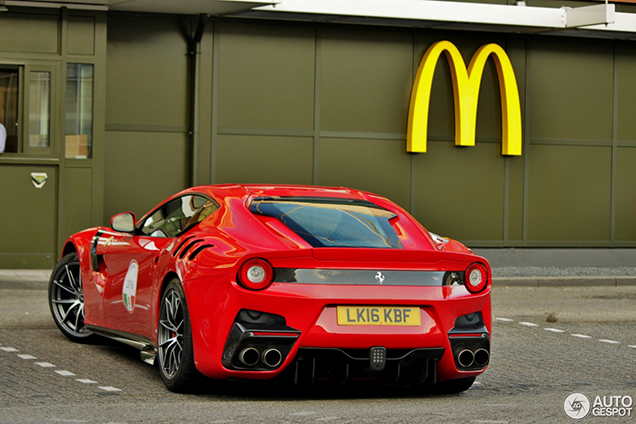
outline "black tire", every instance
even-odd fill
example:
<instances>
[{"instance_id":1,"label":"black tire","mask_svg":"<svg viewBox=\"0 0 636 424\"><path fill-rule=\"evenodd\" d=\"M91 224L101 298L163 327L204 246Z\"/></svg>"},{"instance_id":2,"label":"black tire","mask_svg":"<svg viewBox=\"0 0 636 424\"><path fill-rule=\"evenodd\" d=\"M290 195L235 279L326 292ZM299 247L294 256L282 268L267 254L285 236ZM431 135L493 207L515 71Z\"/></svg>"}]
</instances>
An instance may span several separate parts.
<instances>
[{"instance_id":1,"label":"black tire","mask_svg":"<svg viewBox=\"0 0 636 424\"><path fill-rule=\"evenodd\" d=\"M476 377L467 378L443 381L435 384L425 385L420 386L419 388L421 392L434 395L437 394L442 395L457 394L463 392L467 390L472 386L475 381Z\"/></svg>"},{"instance_id":2,"label":"black tire","mask_svg":"<svg viewBox=\"0 0 636 424\"><path fill-rule=\"evenodd\" d=\"M167 388L171 391L181 393L189 393L197 391L202 378L201 374L197 371L194 360L192 337L188 310L185 295L179 280L175 277L165 288L161 298L158 328L158 362L161 376Z\"/></svg>"},{"instance_id":3,"label":"black tire","mask_svg":"<svg viewBox=\"0 0 636 424\"><path fill-rule=\"evenodd\" d=\"M64 256L55 267L50 277L48 294L50 310L55 323L60 330L66 337L75 342L87 343L95 338L93 333L84 326L84 300L79 258L76 253L71 253Z\"/></svg>"}]
</instances>

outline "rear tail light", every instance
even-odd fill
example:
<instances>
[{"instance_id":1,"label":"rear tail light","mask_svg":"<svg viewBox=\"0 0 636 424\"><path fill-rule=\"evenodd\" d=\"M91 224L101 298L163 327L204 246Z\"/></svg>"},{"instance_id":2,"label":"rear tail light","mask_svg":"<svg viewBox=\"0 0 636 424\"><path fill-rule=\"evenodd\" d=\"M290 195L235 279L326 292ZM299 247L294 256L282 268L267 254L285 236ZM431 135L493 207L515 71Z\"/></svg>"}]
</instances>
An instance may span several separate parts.
<instances>
[{"instance_id":1,"label":"rear tail light","mask_svg":"<svg viewBox=\"0 0 636 424\"><path fill-rule=\"evenodd\" d=\"M487 286L489 282L488 271L485 265L481 263L477 262L470 265L467 269L465 273L464 283L468 291L472 293L478 293L484 290Z\"/></svg>"},{"instance_id":2,"label":"rear tail light","mask_svg":"<svg viewBox=\"0 0 636 424\"><path fill-rule=\"evenodd\" d=\"M273 282L274 271L271 265L263 259L251 259L245 262L240 268L238 274L238 282L245 288L253 290L261 290L266 288Z\"/></svg>"}]
</instances>

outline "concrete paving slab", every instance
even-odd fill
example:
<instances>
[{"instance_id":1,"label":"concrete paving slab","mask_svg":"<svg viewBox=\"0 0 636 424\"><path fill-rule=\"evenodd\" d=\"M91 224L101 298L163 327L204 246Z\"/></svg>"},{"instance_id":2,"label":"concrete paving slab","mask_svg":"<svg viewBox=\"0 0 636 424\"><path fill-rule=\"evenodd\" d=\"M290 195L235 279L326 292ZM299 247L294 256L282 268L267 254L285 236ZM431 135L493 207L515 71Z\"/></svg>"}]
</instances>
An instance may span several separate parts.
<instances>
[{"instance_id":1,"label":"concrete paving slab","mask_svg":"<svg viewBox=\"0 0 636 424\"><path fill-rule=\"evenodd\" d=\"M606 277L602 276L592 277L583 277L577 276L567 277L537 277L539 287L578 287L601 286L616 286L616 277Z\"/></svg>"},{"instance_id":2,"label":"concrete paving slab","mask_svg":"<svg viewBox=\"0 0 636 424\"><path fill-rule=\"evenodd\" d=\"M52 270L48 269L42 270L4 270L0 269L0 281L48 281L50 277Z\"/></svg>"},{"instance_id":3,"label":"concrete paving slab","mask_svg":"<svg viewBox=\"0 0 636 424\"><path fill-rule=\"evenodd\" d=\"M0 328L10 328L14 329L31 328L55 328L55 325L51 317L46 290L6 289L1 287L0 294Z\"/></svg>"}]
</instances>

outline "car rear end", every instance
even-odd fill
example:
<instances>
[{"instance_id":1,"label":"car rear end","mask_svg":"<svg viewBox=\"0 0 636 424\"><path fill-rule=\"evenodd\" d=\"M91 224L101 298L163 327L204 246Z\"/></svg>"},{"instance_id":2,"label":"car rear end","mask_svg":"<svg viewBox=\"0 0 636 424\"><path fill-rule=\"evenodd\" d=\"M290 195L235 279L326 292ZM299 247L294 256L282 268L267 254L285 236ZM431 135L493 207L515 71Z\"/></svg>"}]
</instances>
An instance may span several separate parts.
<instances>
[{"instance_id":1,"label":"car rear end","mask_svg":"<svg viewBox=\"0 0 636 424\"><path fill-rule=\"evenodd\" d=\"M374 379L388 383L422 384L476 376L485 370L489 362L491 317L490 302L490 269L486 260L471 253L454 241L450 250L436 241L413 219L395 205L375 200L363 195L356 198L258 195L249 197L246 208L272 235L297 247L288 249L254 249L244 255L212 285L203 278L189 282L185 289L189 298L214 307L194 308L192 321L197 369L211 377L269 379L284 373L299 384L323 380L342 382L355 379Z\"/></svg>"}]
</instances>

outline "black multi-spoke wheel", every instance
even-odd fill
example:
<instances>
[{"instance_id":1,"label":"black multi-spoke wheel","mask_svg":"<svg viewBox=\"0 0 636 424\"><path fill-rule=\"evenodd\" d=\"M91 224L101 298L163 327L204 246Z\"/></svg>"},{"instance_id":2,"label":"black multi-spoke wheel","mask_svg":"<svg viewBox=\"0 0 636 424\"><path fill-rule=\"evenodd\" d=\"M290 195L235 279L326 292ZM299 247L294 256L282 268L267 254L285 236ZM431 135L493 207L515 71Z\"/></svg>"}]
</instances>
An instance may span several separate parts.
<instances>
[{"instance_id":1,"label":"black multi-spoke wheel","mask_svg":"<svg viewBox=\"0 0 636 424\"><path fill-rule=\"evenodd\" d=\"M189 318L185 295L178 279L174 279L166 287L162 294L158 327L158 349L159 365L163 381L169 390L177 392L187 392L196 390L200 375L195 367Z\"/></svg>"},{"instance_id":2,"label":"black multi-spoke wheel","mask_svg":"<svg viewBox=\"0 0 636 424\"><path fill-rule=\"evenodd\" d=\"M63 257L53 271L49 284L49 304L52 315L55 322L58 327L66 337L75 342L84 342L89 340L93 334L84 326L84 300L80 267L80 263L76 253L72 253Z\"/></svg>"}]
</instances>

